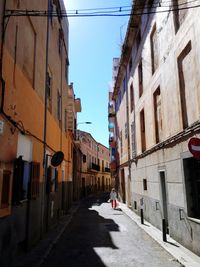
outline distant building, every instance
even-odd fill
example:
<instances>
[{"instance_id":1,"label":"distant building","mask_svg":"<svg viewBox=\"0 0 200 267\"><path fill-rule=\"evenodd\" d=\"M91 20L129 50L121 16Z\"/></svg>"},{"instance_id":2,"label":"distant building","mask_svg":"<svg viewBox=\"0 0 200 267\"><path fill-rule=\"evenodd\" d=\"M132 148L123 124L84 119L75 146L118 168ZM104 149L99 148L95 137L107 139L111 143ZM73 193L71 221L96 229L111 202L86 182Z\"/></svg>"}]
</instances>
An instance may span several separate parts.
<instances>
[{"instance_id":1,"label":"distant building","mask_svg":"<svg viewBox=\"0 0 200 267\"><path fill-rule=\"evenodd\" d=\"M77 134L80 145L80 149L82 153L82 157L81 178L81 188L82 196L85 196L93 192L109 191L111 186L111 180L109 164L110 160L109 149L103 145L99 143L93 138L91 134L83 131L77 130Z\"/></svg>"},{"instance_id":2,"label":"distant building","mask_svg":"<svg viewBox=\"0 0 200 267\"><path fill-rule=\"evenodd\" d=\"M192 137L200 138L200 77L199 73L200 67L200 46L197 40L200 33L199 21L200 9L194 7L194 3L187 1L169 1L168 4L161 1L142 1L136 0L133 4L132 12L122 50L117 77L112 98L115 103L117 143L119 162L117 166L120 194L122 200L132 207L135 212L140 214L140 209L143 209L145 219L161 230L163 218L170 235L177 241L200 256L200 248L199 244L200 236L200 188L199 175L200 171L199 158L195 158L190 151L188 145ZM199 150L198 143L193 149ZM162 9L166 12L159 13Z\"/></svg>"},{"instance_id":3,"label":"distant building","mask_svg":"<svg viewBox=\"0 0 200 267\"><path fill-rule=\"evenodd\" d=\"M110 159L110 166L112 183L112 187L116 187L117 191L118 189L118 182L119 182L117 178L118 177L117 172L117 159L118 161L117 154L117 135L116 131L117 131L115 107L115 103L112 98L113 97L113 93L114 87L117 77L119 65L119 58L113 58L112 76L112 80L110 85L108 97L109 102L108 103L108 121L109 139Z\"/></svg>"}]
</instances>

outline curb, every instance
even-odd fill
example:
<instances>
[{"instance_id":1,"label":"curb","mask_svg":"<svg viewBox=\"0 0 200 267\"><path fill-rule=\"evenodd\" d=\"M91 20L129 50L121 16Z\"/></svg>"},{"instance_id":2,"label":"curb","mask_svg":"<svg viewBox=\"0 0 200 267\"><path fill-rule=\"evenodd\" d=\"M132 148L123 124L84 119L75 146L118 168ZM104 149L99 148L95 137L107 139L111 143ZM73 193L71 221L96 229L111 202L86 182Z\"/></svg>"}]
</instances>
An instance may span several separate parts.
<instances>
[{"instance_id":1,"label":"curb","mask_svg":"<svg viewBox=\"0 0 200 267\"><path fill-rule=\"evenodd\" d=\"M45 261L53 248L59 240L64 232L71 221L73 217L74 213L75 214L79 207L79 205L78 205L74 207L72 207L72 208L69 212L71 213L69 214L67 219L64 224L64 225L61 229L61 230L54 240L50 244L47 248L45 253L42 258L35 266L36 267L40 267Z\"/></svg>"},{"instance_id":2,"label":"curb","mask_svg":"<svg viewBox=\"0 0 200 267\"><path fill-rule=\"evenodd\" d=\"M53 248L59 240L62 235L71 221L74 215L77 211L79 207L79 203L74 203L70 209L69 209L67 214L63 216L56 226L49 231L44 238L40 240L36 246L31 249L27 254L19 256L15 259L12 265L12 267L41 267L44 262L45 264L45 261L48 256L51 252Z\"/></svg>"},{"instance_id":3,"label":"curb","mask_svg":"<svg viewBox=\"0 0 200 267\"><path fill-rule=\"evenodd\" d=\"M128 216L141 228L150 236L156 241L168 252L181 264L185 267L199 267L200 265L200 257L195 254L183 246L173 239L168 235L167 236L167 242L162 241L162 232L157 228L152 225L147 221L144 220L144 224L141 224L141 218L134 212L126 206L127 205L120 202L119 201L119 206L124 213Z\"/></svg>"}]
</instances>

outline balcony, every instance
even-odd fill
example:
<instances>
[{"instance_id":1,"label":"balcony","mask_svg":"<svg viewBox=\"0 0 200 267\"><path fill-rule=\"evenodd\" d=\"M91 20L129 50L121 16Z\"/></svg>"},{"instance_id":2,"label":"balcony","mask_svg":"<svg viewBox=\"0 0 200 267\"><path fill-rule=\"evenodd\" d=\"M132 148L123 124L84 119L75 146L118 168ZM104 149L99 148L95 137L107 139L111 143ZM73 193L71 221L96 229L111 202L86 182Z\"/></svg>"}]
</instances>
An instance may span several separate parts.
<instances>
[{"instance_id":1,"label":"balcony","mask_svg":"<svg viewBox=\"0 0 200 267\"><path fill-rule=\"evenodd\" d=\"M105 172L111 173L110 172L110 168L106 167L105 168Z\"/></svg>"},{"instance_id":2,"label":"balcony","mask_svg":"<svg viewBox=\"0 0 200 267\"><path fill-rule=\"evenodd\" d=\"M92 171L99 172L100 170L100 166L94 163L91 163L90 170Z\"/></svg>"},{"instance_id":3,"label":"balcony","mask_svg":"<svg viewBox=\"0 0 200 267\"><path fill-rule=\"evenodd\" d=\"M109 138L109 146L112 148L116 148L116 144L117 145L115 140L113 139L115 138Z\"/></svg>"},{"instance_id":4,"label":"balcony","mask_svg":"<svg viewBox=\"0 0 200 267\"><path fill-rule=\"evenodd\" d=\"M112 172L117 170L117 166L116 161L112 161L110 164L110 169Z\"/></svg>"}]
</instances>

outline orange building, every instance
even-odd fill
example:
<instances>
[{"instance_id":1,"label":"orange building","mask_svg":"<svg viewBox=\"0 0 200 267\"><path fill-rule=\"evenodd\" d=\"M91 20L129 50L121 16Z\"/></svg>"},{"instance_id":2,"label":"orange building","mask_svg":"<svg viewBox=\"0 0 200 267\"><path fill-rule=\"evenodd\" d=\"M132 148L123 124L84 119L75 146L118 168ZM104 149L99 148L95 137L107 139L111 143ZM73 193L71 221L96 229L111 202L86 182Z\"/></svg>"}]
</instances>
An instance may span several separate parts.
<instances>
[{"instance_id":1,"label":"orange building","mask_svg":"<svg viewBox=\"0 0 200 267\"><path fill-rule=\"evenodd\" d=\"M110 159L109 149L95 140L90 133L78 130L77 133L77 137L80 143L80 149L82 153L81 177L81 181L80 189L81 187L82 196L88 195L92 192L105 191L109 191L111 186L111 178L109 165Z\"/></svg>"},{"instance_id":2,"label":"orange building","mask_svg":"<svg viewBox=\"0 0 200 267\"><path fill-rule=\"evenodd\" d=\"M14 245L27 248L37 242L46 231L55 224L58 218L69 208L72 198L72 163L73 129L69 130L68 120L69 114L68 101L69 97L68 74L68 20L60 15L65 8L62 0L27 1L3 0L0 4L1 35L0 82L0 226L1 232L0 241L7 259L2 259L2 264L8 264L8 259L11 252L10 248ZM49 10L50 14L47 19L44 12ZM56 156L52 157L57 151L61 151ZM7 236L11 236L9 240L5 242Z\"/></svg>"}]
</instances>

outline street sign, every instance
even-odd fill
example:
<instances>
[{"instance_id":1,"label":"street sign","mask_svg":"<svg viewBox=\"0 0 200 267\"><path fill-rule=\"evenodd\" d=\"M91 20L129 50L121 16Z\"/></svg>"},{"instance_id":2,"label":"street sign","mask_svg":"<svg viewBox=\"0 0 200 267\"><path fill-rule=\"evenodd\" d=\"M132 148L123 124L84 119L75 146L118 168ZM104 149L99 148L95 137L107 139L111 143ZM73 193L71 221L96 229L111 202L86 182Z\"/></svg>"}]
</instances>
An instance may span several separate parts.
<instances>
[{"instance_id":1,"label":"street sign","mask_svg":"<svg viewBox=\"0 0 200 267\"><path fill-rule=\"evenodd\" d=\"M60 165L64 159L64 153L61 151L59 151L55 153L52 157L51 161L51 165L54 167L56 167Z\"/></svg>"},{"instance_id":2,"label":"street sign","mask_svg":"<svg viewBox=\"0 0 200 267\"><path fill-rule=\"evenodd\" d=\"M189 141L188 146L189 150L193 155L196 159L200 159L200 139L198 138L191 138Z\"/></svg>"}]
</instances>

